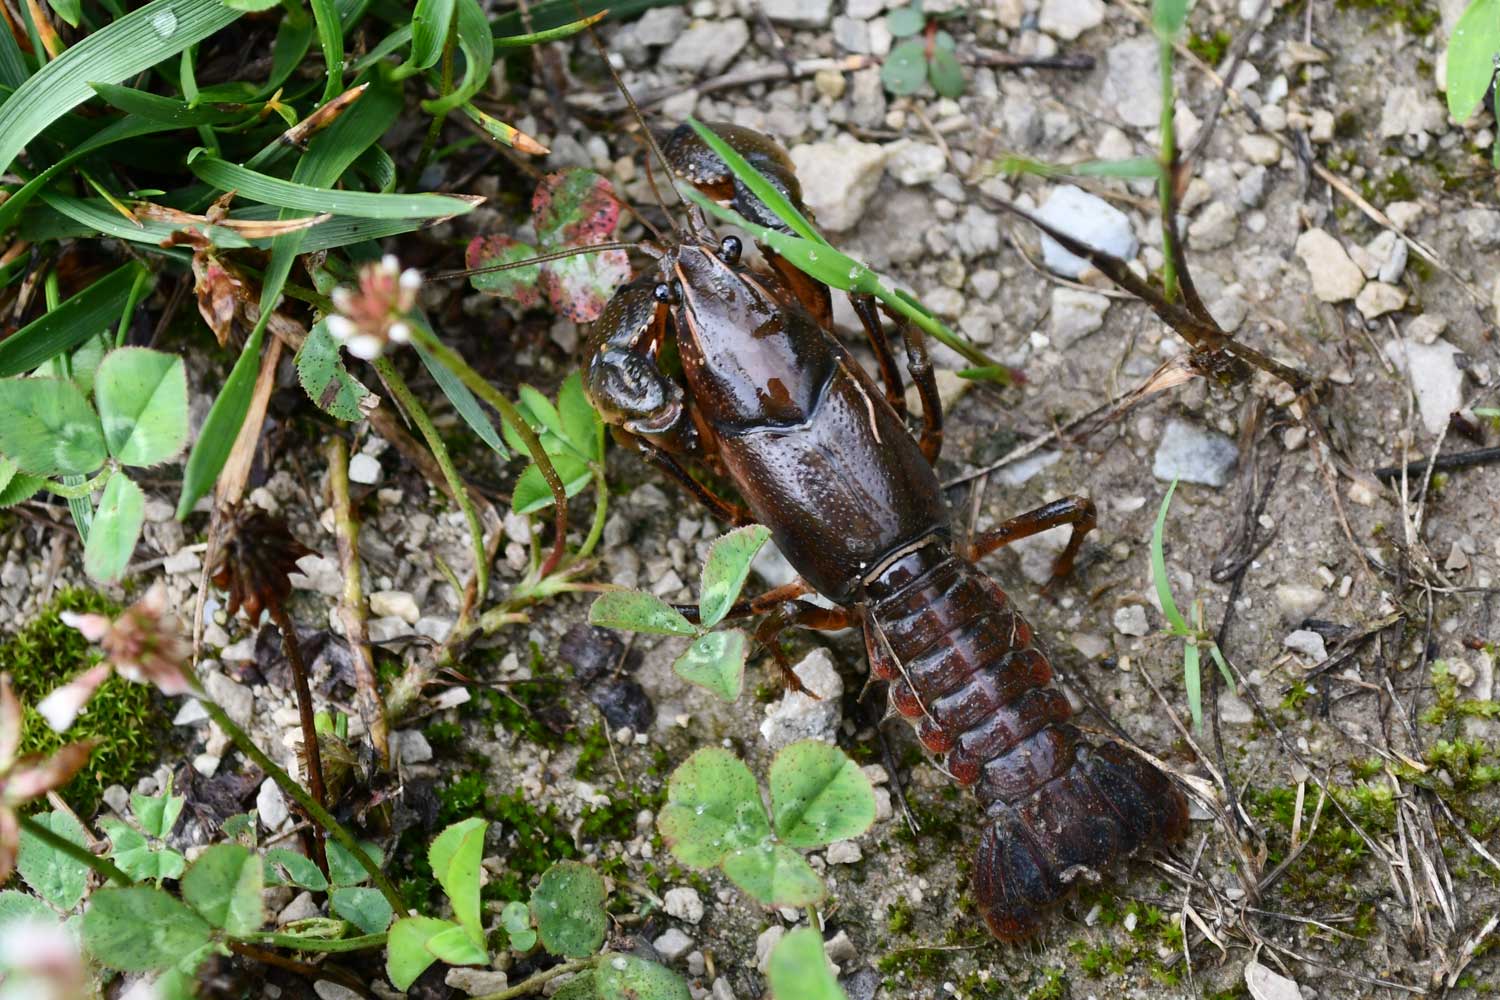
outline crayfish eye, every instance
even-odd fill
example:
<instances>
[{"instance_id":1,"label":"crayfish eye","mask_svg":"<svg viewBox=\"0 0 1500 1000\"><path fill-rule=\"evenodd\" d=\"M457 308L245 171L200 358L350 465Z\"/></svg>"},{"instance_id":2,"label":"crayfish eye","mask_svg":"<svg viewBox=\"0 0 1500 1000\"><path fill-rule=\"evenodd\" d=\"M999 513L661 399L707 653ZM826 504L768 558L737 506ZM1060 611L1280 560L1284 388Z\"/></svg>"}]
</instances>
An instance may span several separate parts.
<instances>
[{"instance_id":1,"label":"crayfish eye","mask_svg":"<svg viewBox=\"0 0 1500 1000\"><path fill-rule=\"evenodd\" d=\"M659 283L653 287L653 298L660 303L675 303L679 297L677 294L676 281L670 285L666 283Z\"/></svg>"},{"instance_id":2,"label":"crayfish eye","mask_svg":"<svg viewBox=\"0 0 1500 1000\"><path fill-rule=\"evenodd\" d=\"M731 235L724 237L721 243L718 254L721 260L730 265L738 264L743 250L743 244L739 237Z\"/></svg>"}]
</instances>

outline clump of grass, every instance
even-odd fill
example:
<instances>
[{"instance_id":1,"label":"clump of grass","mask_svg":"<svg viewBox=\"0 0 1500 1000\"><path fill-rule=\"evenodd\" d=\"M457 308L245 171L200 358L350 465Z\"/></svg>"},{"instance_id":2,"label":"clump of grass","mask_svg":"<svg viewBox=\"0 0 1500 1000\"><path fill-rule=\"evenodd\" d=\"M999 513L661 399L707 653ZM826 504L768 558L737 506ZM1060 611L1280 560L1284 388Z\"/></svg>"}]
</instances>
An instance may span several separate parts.
<instances>
[{"instance_id":1,"label":"clump of grass","mask_svg":"<svg viewBox=\"0 0 1500 1000\"><path fill-rule=\"evenodd\" d=\"M1201 650L1206 647L1232 691L1236 682L1221 651L1204 625L1202 601L1197 599L1192 604L1193 625L1189 626L1174 600L1166 570L1164 554L1164 532L1167 515L1178 481L1174 479L1163 500L1154 526L1150 549L1152 577L1162 610L1169 623L1168 635L1183 639L1183 678L1195 731L1202 729L1201 666Z\"/></svg>"},{"instance_id":2,"label":"clump of grass","mask_svg":"<svg viewBox=\"0 0 1500 1000\"><path fill-rule=\"evenodd\" d=\"M110 675L66 737L53 732L34 706L58 686L99 661L99 655L79 632L61 621L61 611L116 614L120 607L99 593L84 589L62 591L42 614L0 642L0 668L10 672L16 694L25 707L21 748L22 754L50 754L69 741L91 739L99 741L87 767L60 793L81 816L89 817L98 806L104 789L114 784L129 785L156 761L161 749L159 734L166 723L150 688Z\"/></svg>"}]
</instances>

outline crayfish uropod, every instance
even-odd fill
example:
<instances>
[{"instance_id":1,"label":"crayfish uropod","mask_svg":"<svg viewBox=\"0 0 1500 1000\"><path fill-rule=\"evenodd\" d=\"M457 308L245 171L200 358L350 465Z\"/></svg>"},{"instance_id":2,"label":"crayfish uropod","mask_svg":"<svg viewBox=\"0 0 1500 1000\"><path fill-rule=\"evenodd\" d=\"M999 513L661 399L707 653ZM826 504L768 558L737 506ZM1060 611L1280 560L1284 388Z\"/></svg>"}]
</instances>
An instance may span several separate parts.
<instances>
[{"instance_id":1,"label":"crayfish uropod","mask_svg":"<svg viewBox=\"0 0 1500 1000\"><path fill-rule=\"evenodd\" d=\"M741 610L768 614L755 634L766 643L785 627L840 628L861 625L872 672L889 683L889 700L960 785L972 788L985 814L973 879L980 910L995 937L1012 942L1030 937L1077 883L1140 847L1174 842L1187 831L1185 797L1155 765L1117 742L1094 742L1071 724L1068 699L1052 685L1049 659L1003 591L972 562L1006 543L1058 525L1073 526L1056 572L1067 573L1084 534L1094 526L1093 504L1073 496L1018 517L963 546L953 540L947 503L933 469L942 423L920 332L903 327L909 369L924 398L922 441L914 440L900 411L901 377L880 353L885 340L873 302L855 303L880 360L884 393L829 330L829 292L764 249L773 271L761 274L741 262L737 237L717 241L700 230L656 251L656 265L617 293L596 325L586 372L587 391L620 440L640 448L718 515L732 523L764 523L806 586L774 590ZM766 210L692 134L677 130L663 142L673 171L754 217ZM770 140L731 126L710 126L737 146L754 151L784 194L798 196L795 177ZM718 497L688 474L684 463L706 464L727 474L749 509ZM681 361L680 381L664 374L658 360L670 341ZM811 589L837 605L832 610L788 597Z\"/></svg>"}]
</instances>

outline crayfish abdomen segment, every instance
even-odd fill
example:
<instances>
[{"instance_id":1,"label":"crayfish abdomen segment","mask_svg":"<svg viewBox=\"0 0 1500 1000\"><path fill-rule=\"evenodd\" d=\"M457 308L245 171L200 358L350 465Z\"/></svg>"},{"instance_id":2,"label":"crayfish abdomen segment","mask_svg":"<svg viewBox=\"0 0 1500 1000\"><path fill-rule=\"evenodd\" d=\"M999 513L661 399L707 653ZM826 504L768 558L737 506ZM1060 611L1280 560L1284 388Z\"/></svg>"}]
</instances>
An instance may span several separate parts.
<instances>
[{"instance_id":1,"label":"crayfish abdomen segment","mask_svg":"<svg viewBox=\"0 0 1500 1000\"><path fill-rule=\"evenodd\" d=\"M1163 773L1136 754L1110 741L1096 746L1068 722L1072 708L1052 684L1047 656L1033 645L1032 631L996 584L936 541L899 559L868 583L871 661L877 675L889 678L892 707L913 722L924 747L946 756L946 767L959 784L972 786L988 817L976 865L975 888L980 908L995 935L1012 941L1034 934L1046 909L1063 901L1080 878L1092 878L1118 858L1148 843L1164 844L1183 836L1187 827L1186 801Z\"/></svg>"}]
</instances>

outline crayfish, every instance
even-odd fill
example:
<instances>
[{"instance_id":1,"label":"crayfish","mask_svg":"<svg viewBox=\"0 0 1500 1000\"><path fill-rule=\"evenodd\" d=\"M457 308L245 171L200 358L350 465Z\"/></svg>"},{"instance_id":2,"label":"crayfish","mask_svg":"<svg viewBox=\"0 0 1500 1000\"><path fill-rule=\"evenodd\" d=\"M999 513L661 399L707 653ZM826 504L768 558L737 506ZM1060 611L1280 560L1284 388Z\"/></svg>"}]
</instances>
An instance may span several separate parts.
<instances>
[{"instance_id":1,"label":"crayfish","mask_svg":"<svg viewBox=\"0 0 1500 1000\"><path fill-rule=\"evenodd\" d=\"M801 579L741 605L740 614L767 614L755 635L768 642L784 627L862 628L872 674L889 682L889 700L956 782L973 790L984 815L973 880L980 911L995 936L1008 942L1030 937L1075 885L1140 847L1174 842L1186 833L1188 816L1184 795L1157 766L1117 742L1092 740L1070 723L1069 700L1052 685L1049 657L1001 588L973 564L976 559L1019 538L1065 524L1073 530L1053 572L1065 575L1095 518L1092 503L1078 496L1055 501L965 543L954 538L949 507L933 469L942 441L941 407L920 330L901 324L907 367L923 402L919 437L908 432L902 381L873 298L852 296L880 368L880 387L831 332L831 292L765 247L766 272L747 266L739 237L714 238L698 216L689 230L650 250L655 265L616 293L595 327L585 365L586 391L619 440L642 451L719 517L732 524L763 523ZM654 142L672 172L760 225L781 223L685 125ZM789 157L771 140L741 127L709 125L795 204L801 195ZM687 471L694 465L724 473L746 505L719 497ZM796 599L811 592L824 596L832 609ZM669 376L663 362L674 355L681 370Z\"/></svg>"}]
</instances>

